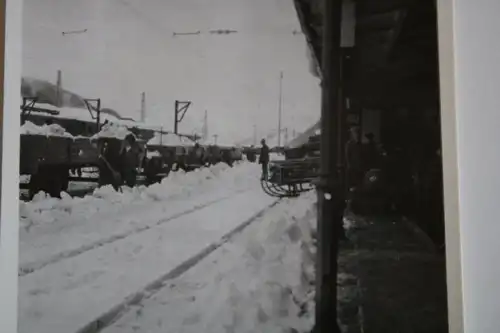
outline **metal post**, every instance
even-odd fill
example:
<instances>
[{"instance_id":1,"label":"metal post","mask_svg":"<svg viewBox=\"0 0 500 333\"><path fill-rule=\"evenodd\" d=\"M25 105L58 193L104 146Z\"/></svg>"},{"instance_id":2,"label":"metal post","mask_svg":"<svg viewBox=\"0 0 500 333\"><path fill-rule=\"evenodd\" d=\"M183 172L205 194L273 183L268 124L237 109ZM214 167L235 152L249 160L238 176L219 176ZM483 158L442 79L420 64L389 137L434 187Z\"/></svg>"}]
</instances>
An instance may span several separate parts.
<instances>
[{"instance_id":1,"label":"metal post","mask_svg":"<svg viewBox=\"0 0 500 333\"><path fill-rule=\"evenodd\" d=\"M208 138L208 112L209 111L205 110L204 120L203 129L203 134L202 132L203 140L205 140L205 142Z\"/></svg>"},{"instance_id":2,"label":"metal post","mask_svg":"<svg viewBox=\"0 0 500 333\"><path fill-rule=\"evenodd\" d=\"M140 118L142 123L146 122L145 121L146 115L146 94L147 93L143 92L141 94L141 107Z\"/></svg>"},{"instance_id":3,"label":"metal post","mask_svg":"<svg viewBox=\"0 0 500 333\"><path fill-rule=\"evenodd\" d=\"M57 73L56 92L56 106L58 107L62 107L62 71L58 69Z\"/></svg>"},{"instance_id":4,"label":"metal post","mask_svg":"<svg viewBox=\"0 0 500 333\"><path fill-rule=\"evenodd\" d=\"M97 125L97 132L98 134L100 130L100 126L101 106L101 98L97 99L97 115L96 119Z\"/></svg>"},{"instance_id":5,"label":"metal post","mask_svg":"<svg viewBox=\"0 0 500 333\"><path fill-rule=\"evenodd\" d=\"M254 123L253 130L253 144L254 146L257 145L257 127Z\"/></svg>"},{"instance_id":6,"label":"metal post","mask_svg":"<svg viewBox=\"0 0 500 333\"><path fill-rule=\"evenodd\" d=\"M178 114L179 102L177 99L175 102L175 109L174 128L174 134L178 134Z\"/></svg>"},{"instance_id":7,"label":"metal post","mask_svg":"<svg viewBox=\"0 0 500 333\"><path fill-rule=\"evenodd\" d=\"M315 333L340 332L338 324L331 319L337 318L337 263L339 232L338 224L342 222L343 204L343 191L339 182L341 176L337 170L339 147L337 131L339 126L337 114L339 104L339 96L341 81L340 69L341 57L340 53L341 37L342 0L323 0L323 42L321 62L322 72L322 100L321 123L321 163L320 168L321 178L318 185L318 243L316 270L316 290Z\"/></svg>"},{"instance_id":8,"label":"metal post","mask_svg":"<svg viewBox=\"0 0 500 333\"><path fill-rule=\"evenodd\" d=\"M279 91L279 106L278 125L278 147L282 146L281 145L281 127L282 107L282 87L283 75L283 71L280 72Z\"/></svg>"}]
</instances>

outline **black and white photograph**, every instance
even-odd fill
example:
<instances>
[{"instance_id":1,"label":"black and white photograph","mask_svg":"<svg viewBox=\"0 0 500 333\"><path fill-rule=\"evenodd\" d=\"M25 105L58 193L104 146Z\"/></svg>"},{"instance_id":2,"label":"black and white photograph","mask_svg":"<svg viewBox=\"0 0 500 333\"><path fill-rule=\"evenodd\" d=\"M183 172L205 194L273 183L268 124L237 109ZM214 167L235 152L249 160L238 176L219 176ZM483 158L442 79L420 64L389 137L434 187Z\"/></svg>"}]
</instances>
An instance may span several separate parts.
<instances>
[{"instance_id":1,"label":"black and white photograph","mask_svg":"<svg viewBox=\"0 0 500 333\"><path fill-rule=\"evenodd\" d=\"M20 92L18 333L380 333L448 333L448 310L438 35L438 13L435 1L386 0L23 0L22 25L22 68Z\"/></svg>"}]
</instances>

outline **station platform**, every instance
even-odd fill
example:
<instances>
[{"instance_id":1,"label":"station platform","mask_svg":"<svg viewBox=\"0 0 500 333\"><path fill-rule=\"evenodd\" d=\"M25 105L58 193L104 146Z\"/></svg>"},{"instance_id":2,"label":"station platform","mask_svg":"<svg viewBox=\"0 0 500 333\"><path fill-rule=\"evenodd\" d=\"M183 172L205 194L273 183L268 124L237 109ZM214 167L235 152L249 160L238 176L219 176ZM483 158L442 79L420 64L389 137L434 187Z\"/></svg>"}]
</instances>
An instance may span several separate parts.
<instances>
[{"instance_id":1,"label":"station platform","mask_svg":"<svg viewBox=\"0 0 500 333\"><path fill-rule=\"evenodd\" d=\"M447 316L446 279L444 254L438 252L428 238L412 222L402 219L379 218L375 219L364 219L357 217L346 217L351 227L347 234L349 240L341 243L339 251L339 277L338 281L339 319L345 333L444 333L448 333Z\"/></svg>"}]
</instances>

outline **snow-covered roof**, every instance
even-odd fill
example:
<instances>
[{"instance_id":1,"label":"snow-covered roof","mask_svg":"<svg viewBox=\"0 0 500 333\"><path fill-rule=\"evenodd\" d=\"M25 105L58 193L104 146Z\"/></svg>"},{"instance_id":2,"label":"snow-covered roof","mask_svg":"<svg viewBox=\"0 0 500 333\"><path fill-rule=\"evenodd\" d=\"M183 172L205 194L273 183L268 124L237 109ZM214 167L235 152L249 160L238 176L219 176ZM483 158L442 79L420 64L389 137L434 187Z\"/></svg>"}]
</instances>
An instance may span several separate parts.
<instances>
[{"instance_id":1,"label":"snow-covered roof","mask_svg":"<svg viewBox=\"0 0 500 333\"><path fill-rule=\"evenodd\" d=\"M243 147L243 145L239 143L238 144L227 142L229 141L218 141L216 145L213 140L207 139L205 140L199 140L197 141L200 145L205 146L210 146L215 145L219 147L232 147L239 148Z\"/></svg>"},{"instance_id":2,"label":"snow-covered roof","mask_svg":"<svg viewBox=\"0 0 500 333\"><path fill-rule=\"evenodd\" d=\"M49 136L66 137L73 138L73 136L64 129L64 128L57 124L53 124L47 125L45 124L41 126L36 125L31 122L27 121L21 126L20 131L20 135L38 135Z\"/></svg>"},{"instance_id":3,"label":"snow-covered roof","mask_svg":"<svg viewBox=\"0 0 500 333\"><path fill-rule=\"evenodd\" d=\"M177 135L173 133L156 133L154 137L150 140L149 140L147 144L149 145L166 146L182 146L189 147L194 146L194 142L186 137Z\"/></svg>"},{"instance_id":4,"label":"snow-covered roof","mask_svg":"<svg viewBox=\"0 0 500 333\"><path fill-rule=\"evenodd\" d=\"M93 138L91 139L104 138L115 138L123 140L127 135L132 134L127 127L121 124L115 123L111 123L111 122L104 125L103 126L100 132L91 137Z\"/></svg>"}]
</instances>

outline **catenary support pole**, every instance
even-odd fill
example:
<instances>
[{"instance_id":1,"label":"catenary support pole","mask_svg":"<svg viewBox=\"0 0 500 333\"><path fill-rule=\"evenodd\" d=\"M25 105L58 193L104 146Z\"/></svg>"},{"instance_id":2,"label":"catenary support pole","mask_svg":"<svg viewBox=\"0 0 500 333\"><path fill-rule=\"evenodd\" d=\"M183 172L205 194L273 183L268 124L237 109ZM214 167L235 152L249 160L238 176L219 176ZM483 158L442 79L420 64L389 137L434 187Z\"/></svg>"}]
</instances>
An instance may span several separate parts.
<instances>
[{"instance_id":1,"label":"catenary support pole","mask_svg":"<svg viewBox=\"0 0 500 333\"><path fill-rule=\"evenodd\" d=\"M281 134L282 110L282 98L283 90L282 86L283 82L283 71L280 72L279 83L279 96L278 115L278 138L277 136L278 142L278 147L282 146L281 145Z\"/></svg>"},{"instance_id":2,"label":"catenary support pole","mask_svg":"<svg viewBox=\"0 0 500 333\"><path fill-rule=\"evenodd\" d=\"M178 134L178 117L179 101L177 100L175 101L174 110L175 108L174 115L174 133L177 134Z\"/></svg>"}]
</instances>

